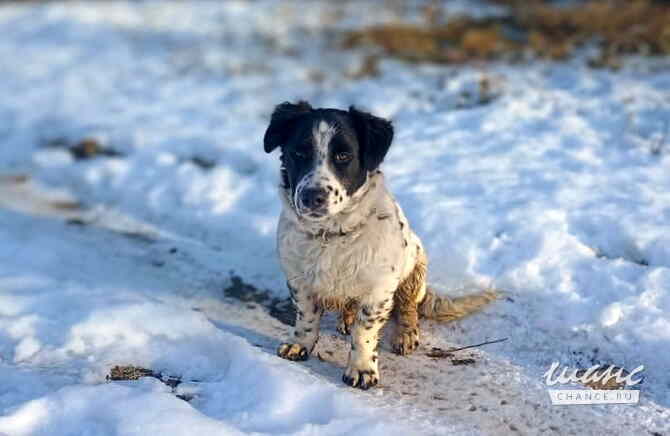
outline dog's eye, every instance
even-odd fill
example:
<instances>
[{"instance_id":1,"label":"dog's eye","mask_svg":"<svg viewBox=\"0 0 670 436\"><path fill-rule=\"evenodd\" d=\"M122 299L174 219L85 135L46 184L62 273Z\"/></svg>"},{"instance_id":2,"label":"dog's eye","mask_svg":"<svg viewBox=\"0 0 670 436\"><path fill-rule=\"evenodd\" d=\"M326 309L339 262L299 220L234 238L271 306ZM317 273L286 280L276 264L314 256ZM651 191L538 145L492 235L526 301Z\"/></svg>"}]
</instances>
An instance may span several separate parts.
<instances>
[{"instance_id":1,"label":"dog's eye","mask_svg":"<svg viewBox=\"0 0 670 436\"><path fill-rule=\"evenodd\" d=\"M340 152L336 154L335 155L335 161L338 163L344 163L349 162L352 158L352 154L348 152Z\"/></svg>"}]
</instances>

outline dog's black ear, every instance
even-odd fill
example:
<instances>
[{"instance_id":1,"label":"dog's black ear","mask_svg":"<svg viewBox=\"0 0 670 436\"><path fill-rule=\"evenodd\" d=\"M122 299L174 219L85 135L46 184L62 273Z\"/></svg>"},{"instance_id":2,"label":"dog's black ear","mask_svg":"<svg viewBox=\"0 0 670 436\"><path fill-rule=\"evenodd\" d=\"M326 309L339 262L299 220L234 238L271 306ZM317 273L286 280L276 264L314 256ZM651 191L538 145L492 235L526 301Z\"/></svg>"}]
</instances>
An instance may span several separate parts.
<instances>
[{"instance_id":1,"label":"dog's black ear","mask_svg":"<svg viewBox=\"0 0 670 436\"><path fill-rule=\"evenodd\" d=\"M286 102L279 104L275 109L272 115L270 124L264 135L264 149L266 153L270 153L276 148L285 142L289 135L294 121L302 115L312 110L311 105L305 101L300 101L296 104Z\"/></svg>"},{"instance_id":2,"label":"dog's black ear","mask_svg":"<svg viewBox=\"0 0 670 436\"><path fill-rule=\"evenodd\" d=\"M353 120L358 139L361 149L361 154L364 168L368 171L373 171L380 165L389 150L393 137L393 127L390 121L374 116L368 113L357 110L353 105L349 109L349 114Z\"/></svg>"}]
</instances>

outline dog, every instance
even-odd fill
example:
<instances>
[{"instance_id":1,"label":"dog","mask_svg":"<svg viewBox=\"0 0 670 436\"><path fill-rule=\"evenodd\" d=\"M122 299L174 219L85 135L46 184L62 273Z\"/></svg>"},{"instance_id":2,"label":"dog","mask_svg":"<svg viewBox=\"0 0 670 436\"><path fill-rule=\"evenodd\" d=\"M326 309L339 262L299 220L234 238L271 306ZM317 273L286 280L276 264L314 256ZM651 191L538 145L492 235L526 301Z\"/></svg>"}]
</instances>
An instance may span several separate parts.
<instances>
[{"instance_id":1,"label":"dog","mask_svg":"<svg viewBox=\"0 0 670 436\"><path fill-rule=\"evenodd\" d=\"M351 335L351 352L342 379L348 385L366 390L379 383L378 346L380 330L392 315L397 324L391 347L396 354L405 355L412 353L420 344L419 316L444 321L460 318L479 309L496 297L491 293L455 298L439 296L426 286L427 258L422 242L412 230L401 208L387 189L379 167L391 146L394 130L390 121L350 107L348 111L328 108L316 109L303 100L297 103L284 102L276 107L264 136L264 149L268 154L277 148L281 149L280 190L282 208L277 234L277 245L280 262L296 312L295 328L291 339L279 346L277 352L280 357L294 361L307 360L318 339L320 322L324 310L339 311L338 331Z\"/></svg>"}]
</instances>

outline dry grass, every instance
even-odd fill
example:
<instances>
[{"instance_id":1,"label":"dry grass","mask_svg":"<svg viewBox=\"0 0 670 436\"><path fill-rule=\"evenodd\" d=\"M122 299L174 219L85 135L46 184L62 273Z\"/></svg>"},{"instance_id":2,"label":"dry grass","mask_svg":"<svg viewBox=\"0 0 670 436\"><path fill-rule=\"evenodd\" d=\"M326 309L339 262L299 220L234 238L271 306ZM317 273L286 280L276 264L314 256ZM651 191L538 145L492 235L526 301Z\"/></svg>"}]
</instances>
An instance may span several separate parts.
<instances>
[{"instance_id":1,"label":"dry grass","mask_svg":"<svg viewBox=\"0 0 670 436\"><path fill-rule=\"evenodd\" d=\"M616 54L635 53L665 55L670 54L670 7L645 0L635 0L631 1L589 1L582 5L561 9L544 5L539 5L525 9L519 7L517 15L520 24L530 30L531 45L536 52L543 52L544 47L558 43L565 46L568 55L572 48L592 39L597 38L601 40L601 45L608 54Z\"/></svg>"},{"instance_id":2,"label":"dry grass","mask_svg":"<svg viewBox=\"0 0 670 436\"><path fill-rule=\"evenodd\" d=\"M371 44L382 48L386 55L397 57L407 60L420 62L425 61L445 63L461 63L473 58L488 58L514 50L516 44L508 40L502 36L499 26L489 23L476 22L475 20L462 18L443 25L427 26L422 26L407 24L391 24L375 26L348 33L344 41L344 48L350 48L362 45Z\"/></svg>"},{"instance_id":3,"label":"dry grass","mask_svg":"<svg viewBox=\"0 0 670 436\"><path fill-rule=\"evenodd\" d=\"M567 7L559 7L539 0L527 2L498 0L510 7L510 16L480 19L464 17L445 21L443 11L433 5L425 9L425 24L413 24L397 23L374 26L350 32L345 36L344 46L348 48L370 45L380 48L385 55L418 62L459 63L470 61L502 58L513 59L518 58L529 52L541 57L564 59L574 54L576 48L590 42L596 43L600 48L600 56L592 62L592 66L616 66L618 57L624 54L670 55L670 6L666 3L653 2L649 0L589 0Z\"/></svg>"}]
</instances>

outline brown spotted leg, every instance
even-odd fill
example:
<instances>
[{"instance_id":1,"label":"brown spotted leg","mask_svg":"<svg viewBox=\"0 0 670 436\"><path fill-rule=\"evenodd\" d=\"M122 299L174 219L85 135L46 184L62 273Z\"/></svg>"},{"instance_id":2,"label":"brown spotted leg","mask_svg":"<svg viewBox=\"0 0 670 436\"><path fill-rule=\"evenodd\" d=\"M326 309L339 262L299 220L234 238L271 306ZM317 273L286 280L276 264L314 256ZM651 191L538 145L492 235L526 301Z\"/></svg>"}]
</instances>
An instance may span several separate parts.
<instances>
[{"instance_id":1,"label":"brown spotted leg","mask_svg":"<svg viewBox=\"0 0 670 436\"><path fill-rule=\"evenodd\" d=\"M407 355L412 353L419 345L418 301L423 300L426 290L426 264L425 257L421 255L410 275L403 280L394 294L394 304L393 313L396 323L396 327L392 343L392 348L394 352L400 355Z\"/></svg>"},{"instance_id":2,"label":"brown spotted leg","mask_svg":"<svg viewBox=\"0 0 670 436\"><path fill-rule=\"evenodd\" d=\"M280 345L277 350L277 354L283 358L294 361L303 361L308 359L318 339L321 316L324 310L316 303L316 299L310 294L304 291L300 291L288 285L292 300L296 308L296 320L294 329L292 339L287 342Z\"/></svg>"},{"instance_id":3,"label":"brown spotted leg","mask_svg":"<svg viewBox=\"0 0 670 436\"><path fill-rule=\"evenodd\" d=\"M382 301L374 303L368 302L360 304L352 330L351 349L347 366L343 375L343 381L348 385L366 390L378 384L379 380L378 359L378 350L379 334L390 315L394 300L390 297Z\"/></svg>"},{"instance_id":4,"label":"brown spotted leg","mask_svg":"<svg viewBox=\"0 0 670 436\"><path fill-rule=\"evenodd\" d=\"M419 331L417 303L414 301L402 301L397 298L393 312L394 317L396 321L396 330L392 342L392 348L395 353L401 355L407 355L412 353L419 345Z\"/></svg>"},{"instance_id":5,"label":"brown spotted leg","mask_svg":"<svg viewBox=\"0 0 670 436\"><path fill-rule=\"evenodd\" d=\"M347 302L341 310L337 327L337 331L343 335L349 335L351 332L351 328L354 322L358 308L358 304L356 300L352 299Z\"/></svg>"}]
</instances>

